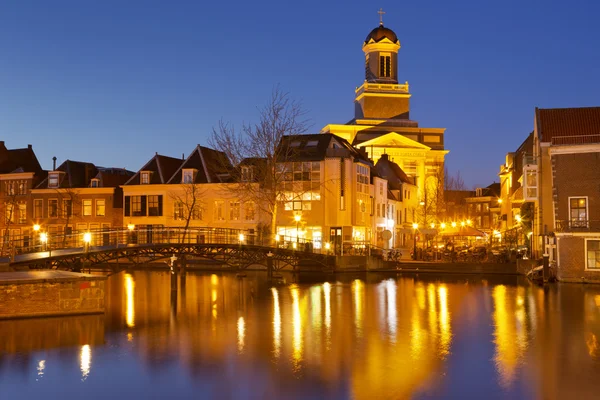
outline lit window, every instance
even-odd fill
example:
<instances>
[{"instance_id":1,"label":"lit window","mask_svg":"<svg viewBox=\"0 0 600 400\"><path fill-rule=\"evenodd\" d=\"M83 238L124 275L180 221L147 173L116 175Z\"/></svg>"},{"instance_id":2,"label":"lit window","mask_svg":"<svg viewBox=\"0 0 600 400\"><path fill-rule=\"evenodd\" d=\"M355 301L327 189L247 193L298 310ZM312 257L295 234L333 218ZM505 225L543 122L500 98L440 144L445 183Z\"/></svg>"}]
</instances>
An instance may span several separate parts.
<instances>
[{"instance_id":1,"label":"lit window","mask_svg":"<svg viewBox=\"0 0 600 400\"><path fill-rule=\"evenodd\" d=\"M96 200L96 216L105 216L105 207L106 207L104 199L98 199L100 200Z\"/></svg>"},{"instance_id":2,"label":"lit window","mask_svg":"<svg viewBox=\"0 0 600 400\"><path fill-rule=\"evenodd\" d=\"M197 205L193 208L192 213L192 219L195 220L202 220L203 218L203 214L201 206Z\"/></svg>"},{"instance_id":3,"label":"lit window","mask_svg":"<svg viewBox=\"0 0 600 400\"><path fill-rule=\"evenodd\" d=\"M150 195L147 197L148 207L148 216L162 216L161 203L162 196L156 195Z\"/></svg>"},{"instance_id":4,"label":"lit window","mask_svg":"<svg viewBox=\"0 0 600 400\"><path fill-rule=\"evenodd\" d=\"M245 205L245 220L250 221L256 220L255 219L255 204L252 202L246 202Z\"/></svg>"},{"instance_id":5,"label":"lit window","mask_svg":"<svg viewBox=\"0 0 600 400\"><path fill-rule=\"evenodd\" d=\"M174 202L173 219L176 220L180 220L184 219L184 207L183 202L179 201Z\"/></svg>"},{"instance_id":6,"label":"lit window","mask_svg":"<svg viewBox=\"0 0 600 400\"><path fill-rule=\"evenodd\" d=\"M240 218L240 203L236 201L231 201L229 202L230 216L230 220L239 220Z\"/></svg>"},{"instance_id":7,"label":"lit window","mask_svg":"<svg viewBox=\"0 0 600 400\"><path fill-rule=\"evenodd\" d=\"M224 216L224 202L222 201L215 201L215 220L221 221L225 219Z\"/></svg>"},{"instance_id":8,"label":"lit window","mask_svg":"<svg viewBox=\"0 0 600 400\"><path fill-rule=\"evenodd\" d=\"M589 239L591 240L586 240L586 258L587 262L586 267L588 269L600 269L600 240L593 240Z\"/></svg>"},{"instance_id":9,"label":"lit window","mask_svg":"<svg viewBox=\"0 0 600 400\"><path fill-rule=\"evenodd\" d=\"M41 199L35 199L34 202L34 217L35 219L39 219L43 218L43 200Z\"/></svg>"},{"instance_id":10,"label":"lit window","mask_svg":"<svg viewBox=\"0 0 600 400\"><path fill-rule=\"evenodd\" d=\"M381 55L380 58L380 77L390 77L391 75L391 56L389 55Z\"/></svg>"},{"instance_id":11,"label":"lit window","mask_svg":"<svg viewBox=\"0 0 600 400\"><path fill-rule=\"evenodd\" d=\"M7 204L5 207L5 220L7 223L10 222L14 222L14 218L15 208L13 204Z\"/></svg>"},{"instance_id":12,"label":"lit window","mask_svg":"<svg viewBox=\"0 0 600 400\"><path fill-rule=\"evenodd\" d=\"M134 216L142 216L142 202L141 200L142 196L131 196L131 215ZM144 214L145 216L145 211Z\"/></svg>"},{"instance_id":13,"label":"lit window","mask_svg":"<svg viewBox=\"0 0 600 400\"><path fill-rule=\"evenodd\" d=\"M83 216L92 216L92 201L91 199L87 199L82 201L83 208L82 212Z\"/></svg>"},{"instance_id":14,"label":"lit window","mask_svg":"<svg viewBox=\"0 0 600 400\"><path fill-rule=\"evenodd\" d=\"M570 223L571 227L587 227L588 222L587 211L587 197L576 197L574 198L569 198L570 219Z\"/></svg>"},{"instance_id":15,"label":"lit window","mask_svg":"<svg viewBox=\"0 0 600 400\"><path fill-rule=\"evenodd\" d=\"M27 221L27 215L26 208L26 204L22 203L21 202L18 206L19 212L18 220L20 224L25 224Z\"/></svg>"},{"instance_id":16,"label":"lit window","mask_svg":"<svg viewBox=\"0 0 600 400\"><path fill-rule=\"evenodd\" d=\"M72 215L72 200L70 199L63 199L62 204L63 202L63 213L64 217L71 217Z\"/></svg>"}]
</instances>

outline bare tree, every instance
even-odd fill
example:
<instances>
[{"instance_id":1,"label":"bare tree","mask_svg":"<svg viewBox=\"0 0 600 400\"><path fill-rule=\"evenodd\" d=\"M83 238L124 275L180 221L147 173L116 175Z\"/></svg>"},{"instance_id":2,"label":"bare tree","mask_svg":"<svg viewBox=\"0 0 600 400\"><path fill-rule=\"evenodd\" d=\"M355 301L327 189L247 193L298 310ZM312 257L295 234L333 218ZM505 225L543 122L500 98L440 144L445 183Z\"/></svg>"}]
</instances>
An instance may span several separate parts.
<instances>
[{"instance_id":1,"label":"bare tree","mask_svg":"<svg viewBox=\"0 0 600 400\"><path fill-rule=\"evenodd\" d=\"M185 242L186 237L191 220L200 219L203 204L202 197L206 191L200 189L200 185L193 183L183 183L179 185L179 190L173 190L168 194L174 203L173 218L185 221L184 231L183 233L182 242Z\"/></svg>"},{"instance_id":2,"label":"bare tree","mask_svg":"<svg viewBox=\"0 0 600 400\"><path fill-rule=\"evenodd\" d=\"M209 142L211 146L225 154L237 170L231 172L236 184L231 186L236 197L243 201L253 201L261 211L265 212L270 217L270 234L274 233L276 229L276 219L279 202L284 200L286 193L283 183L286 175L276 166L290 156L288 149L280 146L283 137L302 134L307 131L309 124L302 104L292 99L277 86L273 90L270 98L266 105L259 109L259 120L256 124L243 126L241 131L237 131L233 126L222 121L214 128ZM244 160L252 160L248 166L247 173L243 173L239 168L240 164Z\"/></svg>"},{"instance_id":3,"label":"bare tree","mask_svg":"<svg viewBox=\"0 0 600 400\"><path fill-rule=\"evenodd\" d=\"M68 235L68 229L74 218L80 217L83 213L82 207L83 207L79 191L72 188L61 188L56 190L60 202L57 206L57 217L64 221L63 230L63 237L62 246L66 247ZM76 211L79 210L79 213Z\"/></svg>"},{"instance_id":4,"label":"bare tree","mask_svg":"<svg viewBox=\"0 0 600 400\"><path fill-rule=\"evenodd\" d=\"M0 255L3 255L11 250L9 245L11 240L10 231L11 227L15 222L16 212L19 207L19 199L23 196L19 196L15 193L7 193L3 196L0 211L1 215L0 216L1 225L3 230L2 241L2 245Z\"/></svg>"}]
</instances>

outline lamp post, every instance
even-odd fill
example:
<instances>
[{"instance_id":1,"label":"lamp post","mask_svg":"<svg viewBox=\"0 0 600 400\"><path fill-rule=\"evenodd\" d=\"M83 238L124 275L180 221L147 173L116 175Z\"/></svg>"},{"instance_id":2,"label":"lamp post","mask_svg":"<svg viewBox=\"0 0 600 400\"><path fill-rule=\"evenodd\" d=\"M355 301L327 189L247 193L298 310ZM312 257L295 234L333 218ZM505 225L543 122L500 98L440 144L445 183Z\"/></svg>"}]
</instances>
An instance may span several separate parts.
<instances>
[{"instance_id":1,"label":"lamp post","mask_svg":"<svg viewBox=\"0 0 600 400\"><path fill-rule=\"evenodd\" d=\"M88 253L89 251L90 244L91 240L92 237L90 232L85 232L83 235L83 239L85 248L85 252Z\"/></svg>"},{"instance_id":2,"label":"lamp post","mask_svg":"<svg viewBox=\"0 0 600 400\"><path fill-rule=\"evenodd\" d=\"M38 233L40 229L41 228L39 224L34 224L33 226L34 236L33 234L34 249L35 247L35 239L38 234Z\"/></svg>"},{"instance_id":3,"label":"lamp post","mask_svg":"<svg viewBox=\"0 0 600 400\"><path fill-rule=\"evenodd\" d=\"M127 225L128 232L127 235L127 240L128 244L132 241L132 237L133 231L135 227L135 225L130 223L130 224Z\"/></svg>"},{"instance_id":4,"label":"lamp post","mask_svg":"<svg viewBox=\"0 0 600 400\"><path fill-rule=\"evenodd\" d=\"M416 236L416 231L419 225L416 222L412 224L413 230L413 260L416 260L417 258Z\"/></svg>"},{"instance_id":5,"label":"lamp post","mask_svg":"<svg viewBox=\"0 0 600 400\"><path fill-rule=\"evenodd\" d=\"M242 233L240 233L238 237L239 241L239 268L241 268L241 267L242 261L241 263L242 257L242 244L245 238L244 234Z\"/></svg>"}]
</instances>

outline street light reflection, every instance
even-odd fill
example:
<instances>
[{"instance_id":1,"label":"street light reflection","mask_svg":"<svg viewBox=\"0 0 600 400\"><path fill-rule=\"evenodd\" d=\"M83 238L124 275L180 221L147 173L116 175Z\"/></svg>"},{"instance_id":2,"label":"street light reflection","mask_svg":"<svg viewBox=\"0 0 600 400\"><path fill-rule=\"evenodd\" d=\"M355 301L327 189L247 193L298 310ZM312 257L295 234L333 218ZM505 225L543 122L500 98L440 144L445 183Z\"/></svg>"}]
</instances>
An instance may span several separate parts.
<instances>
[{"instance_id":1,"label":"street light reflection","mask_svg":"<svg viewBox=\"0 0 600 400\"><path fill-rule=\"evenodd\" d=\"M444 356L448 355L450 351L451 337L451 327L450 314L448 308L448 292L446 286L440 286L438 289L438 294L440 305L440 318L441 341L441 351Z\"/></svg>"},{"instance_id":2,"label":"street light reflection","mask_svg":"<svg viewBox=\"0 0 600 400\"><path fill-rule=\"evenodd\" d=\"M133 278L131 274L127 273L124 276L125 285L126 305L126 323L127 327L131 328L135 326L135 309L134 305L135 291L135 283Z\"/></svg>"},{"instance_id":3,"label":"street light reflection","mask_svg":"<svg viewBox=\"0 0 600 400\"><path fill-rule=\"evenodd\" d=\"M271 288L273 299L273 336L274 354L277 359L280 355L281 343L281 323L282 325L281 317L279 299L279 295L278 290L274 287Z\"/></svg>"},{"instance_id":4,"label":"street light reflection","mask_svg":"<svg viewBox=\"0 0 600 400\"><path fill-rule=\"evenodd\" d=\"M91 366L91 350L90 346L86 344L82 346L80 353L80 367L82 375L82 380L85 380L89 374Z\"/></svg>"},{"instance_id":5,"label":"street light reflection","mask_svg":"<svg viewBox=\"0 0 600 400\"><path fill-rule=\"evenodd\" d=\"M354 280L352 288L355 312L355 325L356 333L357 337L362 337L363 321L363 314L364 284L360 279Z\"/></svg>"},{"instance_id":6,"label":"street light reflection","mask_svg":"<svg viewBox=\"0 0 600 400\"><path fill-rule=\"evenodd\" d=\"M390 334L392 343L396 342L397 325L396 288L396 283L394 279L390 279L386 281L385 288L386 288L387 306L387 315L388 327Z\"/></svg>"},{"instance_id":7,"label":"street light reflection","mask_svg":"<svg viewBox=\"0 0 600 400\"><path fill-rule=\"evenodd\" d=\"M296 285L292 285L290 288L293 304L292 302L293 320L293 335L292 340L293 354L292 354L294 362L296 363L296 368L298 368L298 364L302 359L303 344L302 341L302 323L300 309L299 293L299 289Z\"/></svg>"},{"instance_id":8,"label":"street light reflection","mask_svg":"<svg viewBox=\"0 0 600 400\"><path fill-rule=\"evenodd\" d=\"M326 345L328 349L330 345L331 321L331 285L328 281L323 284L324 299L325 301L325 317L326 339Z\"/></svg>"},{"instance_id":9,"label":"street light reflection","mask_svg":"<svg viewBox=\"0 0 600 400\"><path fill-rule=\"evenodd\" d=\"M237 330L238 348L238 352L242 353L244 349L245 333L245 321L244 319L241 315L238 319L237 324Z\"/></svg>"}]
</instances>

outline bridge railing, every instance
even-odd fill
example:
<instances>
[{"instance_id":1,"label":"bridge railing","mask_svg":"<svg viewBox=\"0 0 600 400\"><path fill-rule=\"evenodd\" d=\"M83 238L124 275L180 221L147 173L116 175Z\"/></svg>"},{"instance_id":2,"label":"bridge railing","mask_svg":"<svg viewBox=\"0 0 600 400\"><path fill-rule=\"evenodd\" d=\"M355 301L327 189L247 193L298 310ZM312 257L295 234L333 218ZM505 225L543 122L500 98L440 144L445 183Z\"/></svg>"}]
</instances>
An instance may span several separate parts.
<instances>
[{"instance_id":1,"label":"bridge railing","mask_svg":"<svg viewBox=\"0 0 600 400\"><path fill-rule=\"evenodd\" d=\"M280 235L264 235L246 230L226 228L202 227L191 227L186 229L182 227L156 227L142 229L135 227L134 229L122 228L110 228L62 233L39 231L31 236L13 236L3 247L6 256L45 251L84 248L89 245L90 249L104 247L121 247L152 244L205 244L244 245L256 245L291 250L324 254L339 254L342 249L333 243L322 242L321 240L310 240L300 237ZM368 253L368 243L357 243L352 244L344 243L344 253L348 253L350 248L354 252L364 254Z\"/></svg>"}]
</instances>

